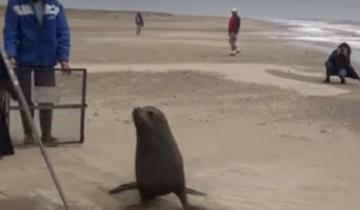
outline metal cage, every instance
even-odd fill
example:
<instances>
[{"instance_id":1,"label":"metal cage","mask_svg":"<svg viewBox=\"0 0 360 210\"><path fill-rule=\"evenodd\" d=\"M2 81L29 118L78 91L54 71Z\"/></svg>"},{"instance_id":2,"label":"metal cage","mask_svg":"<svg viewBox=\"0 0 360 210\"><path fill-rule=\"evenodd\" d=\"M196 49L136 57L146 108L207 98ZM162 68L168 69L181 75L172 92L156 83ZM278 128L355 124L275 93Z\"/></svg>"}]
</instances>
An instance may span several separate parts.
<instances>
[{"instance_id":1,"label":"metal cage","mask_svg":"<svg viewBox=\"0 0 360 210\"><path fill-rule=\"evenodd\" d=\"M87 86L87 69L78 68L76 69L71 69L72 74L80 74L81 80L81 85L80 83L81 88L80 93L81 91L80 102L78 103L63 103L51 105L38 105L30 106L30 109L35 110L33 111L45 109L60 110L80 110L80 116L79 125L80 131L79 138L75 140L71 140L59 141L58 144L83 144L85 141L85 120L87 104L86 102ZM18 104L11 103L11 97L7 94L1 93L0 96L3 102L2 106L6 114L5 115L10 128L12 124L10 120L12 111L19 111L20 109ZM20 69L22 70L33 71L33 68L29 69ZM57 72L61 72L61 69L53 69ZM46 70L45 68L40 70ZM68 76L71 77L71 75Z\"/></svg>"}]
</instances>

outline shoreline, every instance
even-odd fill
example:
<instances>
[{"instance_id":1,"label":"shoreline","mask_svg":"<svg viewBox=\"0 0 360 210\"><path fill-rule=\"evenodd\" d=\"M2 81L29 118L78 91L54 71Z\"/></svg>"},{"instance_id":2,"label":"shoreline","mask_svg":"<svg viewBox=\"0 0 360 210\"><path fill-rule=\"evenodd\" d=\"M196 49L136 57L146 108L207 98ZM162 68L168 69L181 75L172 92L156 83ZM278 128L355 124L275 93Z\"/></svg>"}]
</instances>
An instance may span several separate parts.
<instances>
[{"instance_id":1,"label":"shoreline","mask_svg":"<svg viewBox=\"0 0 360 210\"><path fill-rule=\"evenodd\" d=\"M311 47L327 54L330 54L332 50L336 48L340 43L345 42L349 43L353 50L354 51L352 60L359 64L360 64L360 38L357 37L360 35L360 25L357 23L346 21L337 22L322 20L288 19L272 19L274 20L268 20L274 24L273 31L269 31L264 35L274 39L281 39L293 43L297 46L303 47Z\"/></svg>"}]
</instances>

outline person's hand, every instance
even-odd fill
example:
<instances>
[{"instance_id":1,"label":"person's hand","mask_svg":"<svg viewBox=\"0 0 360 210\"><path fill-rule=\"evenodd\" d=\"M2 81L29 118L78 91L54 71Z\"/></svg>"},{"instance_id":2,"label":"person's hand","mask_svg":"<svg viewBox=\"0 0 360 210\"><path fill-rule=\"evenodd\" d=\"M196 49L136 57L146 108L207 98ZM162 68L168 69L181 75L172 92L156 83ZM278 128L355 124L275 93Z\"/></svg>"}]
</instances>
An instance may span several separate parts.
<instances>
[{"instance_id":1,"label":"person's hand","mask_svg":"<svg viewBox=\"0 0 360 210\"><path fill-rule=\"evenodd\" d=\"M9 61L11 66L13 67L11 68L15 68L16 66L16 59L13 57L9 57Z\"/></svg>"},{"instance_id":2,"label":"person's hand","mask_svg":"<svg viewBox=\"0 0 360 210\"><path fill-rule=\"evenodd\" d=\"M64 61L60 62L60 64L61 68L63 72L63 73L67 74L71 74L71 71L69 63L67 61Z\"/></svg>"}]
</instances>

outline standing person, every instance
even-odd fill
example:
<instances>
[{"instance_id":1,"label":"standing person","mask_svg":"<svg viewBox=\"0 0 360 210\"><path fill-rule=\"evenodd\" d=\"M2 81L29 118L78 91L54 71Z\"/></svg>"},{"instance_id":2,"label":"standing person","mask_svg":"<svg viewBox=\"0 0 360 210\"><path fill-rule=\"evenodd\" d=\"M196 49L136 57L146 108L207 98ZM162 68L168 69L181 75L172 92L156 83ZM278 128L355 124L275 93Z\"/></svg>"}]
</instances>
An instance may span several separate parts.
<instances>
[{"instance_id":1,"label":"standing person","mask_svg":"<svg viewBox=\"0 0 360 210\"><path fill-rule=\"evenodd\" d=\"M58 0L9 0L7 5L5 17L4 40L4 46L9 60L14 67L17 67L17 74L20 84L29 105L34 105L31 101L31 68L34 72L34 82L36 86L55 86L55 71L52 69L59 63L65 73L70 73L69 61L70 45L70 33L67 20L63 6ZM42 133L41 140L45 143L53 143L57 140L51 134L53 110L40 110L40 122ZM24 113L21 112L22 119L25 136L24 143L33 143L33 135L30 127L26 122Z\"/></svg>"},{"instance_id":2,"label":"standing person","mask_svg":"<svg viewBox=\"0 0 360 210\"><path fill-rule=\"evenodd\" d=\"M141 12L138 12L135 17L136 31L136 35L140 35L142 27L144 27L144 20L142 15Z\"/></svg>"},{"instance_id":3,"label":"standing person","mask_svg":"<svg viewBox=\"0 0 360 210\"><path fill-rule=\"evenodd\" d=\"M235 56L236 54L240 53L240 50L237 45L237 39L240 29L241 23L241 19L238 14L238 10L235 8L233 8L232 11L232 15L229 21L228 28L229 41L231 49L231 53L230 54L231 56Z\"/></svg>"},{"instance_id":4,"label":"standing person","mask_svg":"<svg viewBox=\"0 0 360 210\"><path fill-rule=\"evenodd\" d=\"M347 43L344 42L339 45L331 54L328 59L325 63L326 69L326 78L323 83L329 83L330 81L330 76L334 76L335 75L339 77L341 81L342 85L346 83L346 79L345 78L347 77L355 79L360 80L359 76L358 75L351 64L351 55L352 51L350 47Z\"/></svg>"}]
</instances>

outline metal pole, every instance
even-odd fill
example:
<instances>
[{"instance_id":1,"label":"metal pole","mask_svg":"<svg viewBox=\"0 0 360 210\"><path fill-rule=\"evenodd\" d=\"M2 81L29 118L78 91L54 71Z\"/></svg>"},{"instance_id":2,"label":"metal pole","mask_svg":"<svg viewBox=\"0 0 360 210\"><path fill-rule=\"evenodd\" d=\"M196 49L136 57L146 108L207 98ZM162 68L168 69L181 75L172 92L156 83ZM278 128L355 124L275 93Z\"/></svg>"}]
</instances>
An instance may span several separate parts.
<instances>
[{"instance_id":1,"label":"metal pole","mask_svg":"<svg viewBox=\"0 0 360 210\"><path fill-rule=\"evenodd\" d=\"M83 143L84 143L85 139L85 110L87 105L86 104L87 85L87 84L87 70L83 71L83 76L82 93L82 97L81 101L82 105L81 114L81 129L80 142Z\"/></svg>"},{"instance_id":2,"label":"metal pole","mask_svg":"<svg viewBox=\"0 0 360 210\"><path fill-rule=\"evenodd\" d=\"M50 158L40 139L40 136L38 130L37 130L31 114L30 109L24 95L19 83L18 79L12 66L7 59L3 50L1 50L1 58L2 58L6 68L8 74L11 80L13 87L18 99L18 101L22 110L25 114L26 116L26 123L31 126L32 133L35 143L39 146L40 150L48 169L51 176L63 203L64 207L65 210L70 210L64 192L57 175L53 166Z\"/></svg>"}]
</instances>

